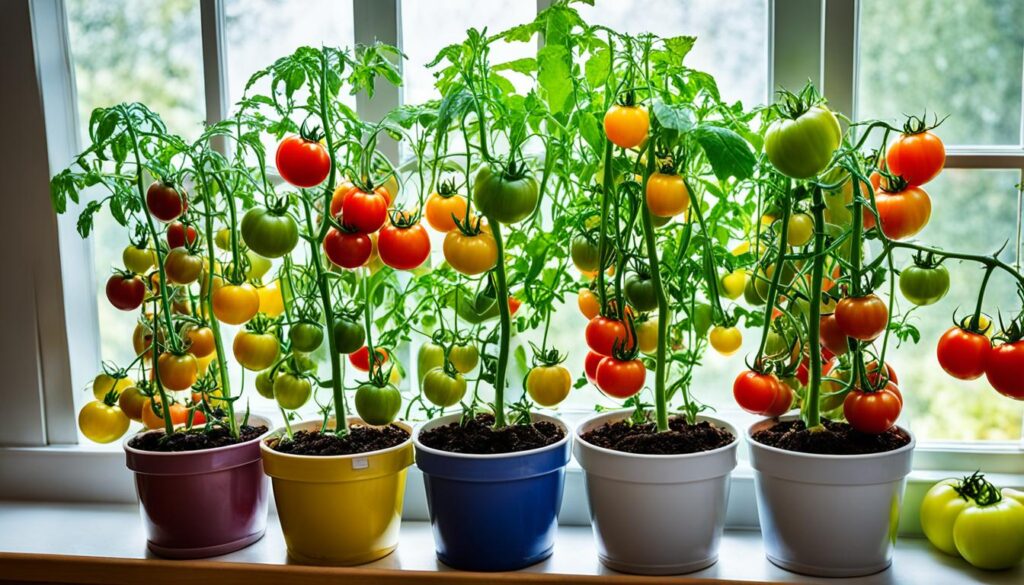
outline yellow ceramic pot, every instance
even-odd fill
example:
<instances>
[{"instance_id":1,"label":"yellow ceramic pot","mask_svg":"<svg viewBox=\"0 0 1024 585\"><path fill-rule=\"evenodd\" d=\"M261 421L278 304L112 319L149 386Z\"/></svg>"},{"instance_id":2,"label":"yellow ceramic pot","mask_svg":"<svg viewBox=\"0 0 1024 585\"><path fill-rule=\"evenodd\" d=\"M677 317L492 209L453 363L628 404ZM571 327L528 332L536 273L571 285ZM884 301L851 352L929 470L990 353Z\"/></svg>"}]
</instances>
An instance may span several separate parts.
<instances>
[{"instance_id":1,"label":"yellow ceramic pot","mask_svg":"<svg viewBox=\"0 0 1024 585\"><path fill-rule=\"evenodd\" d=\"M334 565L356 565L370 562L390 554L397 547L407 469L413 463L413 449L410 426L398 421L399 426L410 432L410 440L389 449L354 455L324 456L306 456L281 453L269 448L265 440L261 445L264 471L271 477L278 514L289 554L296 561L309 564ZM293 431L318 429L322 421L310 421L292 425ZM364 424L356 417L350 417L349 424ZM278 429L271 437L281 436L285 429ZM328 426L334 428L333 419Z\"/></svg>"}]
</instances>

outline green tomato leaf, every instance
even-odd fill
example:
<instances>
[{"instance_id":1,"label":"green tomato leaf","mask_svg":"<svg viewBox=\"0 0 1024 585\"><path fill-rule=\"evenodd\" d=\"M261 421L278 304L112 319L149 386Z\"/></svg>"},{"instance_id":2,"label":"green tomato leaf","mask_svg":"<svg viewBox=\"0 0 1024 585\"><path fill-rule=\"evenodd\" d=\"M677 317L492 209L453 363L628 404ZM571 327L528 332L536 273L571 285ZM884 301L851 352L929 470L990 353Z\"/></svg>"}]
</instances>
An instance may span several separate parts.
<instances>
[{"instance_id":1,"label":"green tomato leaf","mask_svg":"<svg viewBox=\"0 0 1024 585\"><path fill-rule=\"evenodd\" d=\"M701 125L694 128L693 133L706 155L717 178L722 182L732 176L742 181L752 176L756 161L749 144L738 134L725 128L709 125Z\"/></svg>"},{"instance_id":2,"label":"green tomato leaf","mask_svg":"<svg viewBox=\"0 0 1024 585\"><path fill-rule=\"evenodd\" d=\"M510 70L525 75L531 75L537 71L538 65L537 60L531 57L527 57L503 63L497 64L491 67L491 71L501 71Z\"/></svg>"},{"instance_id":3,"label":"green tomato leaf","mask_svg":"<svg viewBox=\"0 0 1024 585\"><path fill-rule=\"evenodd\" d=\"M686 132L693 128L694 122L693 116L689 108L685 106L669 104L660 99L654 99L652 110L660 124L666 128L682 132Z\"/></svg>"},{"instance_id":4,"label":"green tomato leaf","mask_svg":"<svg viewBox=\"0 0 1024 585\"><path fill-rule=\"evenodd\" d=\"M571 57L568 49L561 45L546 45L538 51L539 67L538 81L546 93L546 99L550 110L554 113L559 113L565 111L568 105L568 99L572 93L571 70Z\"/></svg>"},{"instance_id":5,"label":"green tomato leaf","mask_svg":"<svg viewBox=\"0 0 1024 585\"><path fill-rule=\"evenodd\" d=\"M102 203L93 199L87 203L86 207L80 215L77 222L77 230L81 237L85 238L91 233L94 223L94 216L102 207Z\"/></svg>"},{"instance_id":6,"label":"green tomato leaf","mask_svg":"<svg viewBox=\"0 0 1024 585\"><path fill-rule=\"evenodd\" d=\"M664 39L665 46L674 58L678 59L678 63L682 63L683 59L686 57L693 47L697 39L693 36L677 36Z\"/></svg>"},{"instance_id":7,"label":"green tomato leaf","mask_svg":"<svg viewBox=\"0 0 1024 585\"><path fill-rule=\"evenodd\" d=\"M611 52L607 47L603 47L594 52L585 64L584 69L585 78L590 86L595 87L602 85L607 77L611 66Z\"/></svg>"},{"instance_id":8,"label":"green tomato leaf","mask_svg":"<svg viewBox=\"0 0 1024 585\"><path fill-rule=\"evenodd\" d=\"M581 135L587 143L593 150L595 154L599 154L603 152L604 148L604 134L596 117L590 112L583 112L579 117L578 122Z\"/></svg>"}]
</instances>

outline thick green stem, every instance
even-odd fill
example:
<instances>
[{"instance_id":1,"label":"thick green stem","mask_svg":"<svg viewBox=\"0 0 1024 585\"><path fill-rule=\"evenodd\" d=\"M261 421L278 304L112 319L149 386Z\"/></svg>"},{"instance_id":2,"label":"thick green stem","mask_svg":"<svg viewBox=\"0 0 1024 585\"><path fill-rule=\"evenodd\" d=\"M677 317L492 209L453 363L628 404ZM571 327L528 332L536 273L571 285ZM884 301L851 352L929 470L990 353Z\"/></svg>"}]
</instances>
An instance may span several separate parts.
<instances>
[{"instance_id":1,"label":"thick green stem","mask_svg":"<svg viewBox=\"0 0 1024 585\"><path fill-rule=\"evenodd\" d=\"M783 264L788 246L788 225L791 213L791 202L788 197L782 204L783 214L781 220L779 238L779 250L766 299L764 322L764 330L755 361L757 367L761 363L767 342L768 334L772 321L772 316L774 309L782 274L784 270Z\"/></svg>"},{"instance_id":2,"label":"thick green stem","mask_svg":"<svg viewBox=\"0 0 1024 585\"><path fill-rule=\"evenodd\" d=\"M334 315L327 276L316 240L310 239L310 256L313 264L327 330L328 350L331 363L331 382L336 420L336 430L338 434L343 436L348 433L348 429L344 397L344 383L340 357L333 332ZM311 207L307 199L302 197L308 231L312 234L314 225Z\"/></svg>"},{"instance_id":3,"label":"thick green stem","mask_svg":"<svg viewBox=\"0 0 1024 585\"><path fill-rule=\"evenodd\" d=\"M366 338L366 345L368 352L368 365L371 378L376 370L377 359L372 336L372 321L371 317L372 309L370 285L369 287L370 273L369 268L365 268L361 274L361 279L364 307L363 313Z\"/></svg>"},{"instance_id":4,"label":"thick green stem","mask_svg":"<svg viewBox=\"0 0 1024 585\"><path fill-rule=\"evenodd\" d=\"M804 421L807 429L817 429L821 427L820 406L821 373L822 367L820 357L820 324L822 285L825 257L823 253L825 241L825 232L824 205L821 188L815 187L812 194L812 204L811 209L814 220L814 253L811 280L811 290L809 306L808 341L808 349L810 357L807 401L804 412Z\"/></svg>"},{"instance_id":5,"label":"thick green stem","mask_svg":"<svg viewBox=\"0 0 1024 585\"><path fill-rule=\"evenodd\" d=\"M995 267L994 265L989 264L986 269L980 288L975 310L970 322L970 329L977 330L980 326L980 321L982 312L984 296L992 273Z\"/></svg>"},{"instance_id":6,"label":"thick green stem","mask_svg":"<svg viewBox=\"0 0 1024 585\"><path fill-rule=\"evenodd\" d=\"M664 432L669 430L665 381L667 354L667 330L669 314L668 304L661 278L659 260L654 227L650 209L647 204L646 197L642 197L643 201L642 222L648 262L651 270L651 280L656 296L658 308L658 335L655 366L655 404L657 428L659 432ZM646 173L644 174L643 187L644 193L650 176L654 171L654 157L652 152L648 156Z\"/></svg>"},{"instance_id":7,"label":"thick green stem","mask_svg":"<svg viewBox=\"0 0 1024 585\"><path fill-rule=\"evenodd\" d=\"M611 197L611 192L613 180L611 168L612 162L613 143L607 139L604 160L603 178L598 248L599 263L596 277L598 292L601 308L601 313L604 314L607 301L606 294L604 262L608 246L607 225L607 219Z\"/></svg>"},{"instance_id":8,"label":"thick green stem","mask_svg":"<svg viewBox=\"0 0 1024 585\"><path fill-rule=\"evenodd\" d=\"M509 295L506 274L504 246L500 223L488 217L497 249L498 260L494 269L495 279L496 295L499 311L499 351L495 382L495 395L494 404L495 428L501 428L506 425L504 407L504 391L506 383L506 375L510 351L511 325L511 318L508 301Z\"/></svg>"}]
</instances>

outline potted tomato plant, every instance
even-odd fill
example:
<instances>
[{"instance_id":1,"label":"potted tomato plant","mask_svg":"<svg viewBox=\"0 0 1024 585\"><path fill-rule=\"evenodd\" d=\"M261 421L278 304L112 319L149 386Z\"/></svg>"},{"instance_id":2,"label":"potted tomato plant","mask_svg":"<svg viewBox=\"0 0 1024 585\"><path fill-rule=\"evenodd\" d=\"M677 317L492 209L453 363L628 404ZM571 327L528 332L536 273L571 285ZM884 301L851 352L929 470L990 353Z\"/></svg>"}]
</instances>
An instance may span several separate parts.
<instances>
[{"instance_id":1,"label":"potted tomato plant","mask_svg":"<svg viewBox=\"0 0 1024 585\"><path fill-rule=\"evenodd\" d=\"M712 322L722 325L712 338L738 336L737 319L759 317L723 309L718 272L728 252L719 242L720 234L742 235L741 211L751 210L754 152L742 136L751 115L721 101L712 77L693 74L682 62L695 41L692 37L660 38L647 35L635 37L586 24L570 7L556 6L539 18L568 23L572 32L557 47L546 41L545 50L564 51L586 75L571 82L569 106L583 130L592 123L595 131L564 156L593 163L583 167L566 163L561 167L578 169L574 182L596 181L593 191L570 208L575 222L564 238L576 267L589 283L579 291L579 307L588 321L583 337L587 345L586 379L609 398L632 408L600 412L581 421L575 431L574 451L585 473L586 489L600 561L611 569L638 574L676 574L700 570L715 562L724 525L730 473L736 464L737 432L729 423L702 413L704 407L693 397L689 383L707 345L705 338Z\"/></svg>"},{"instance_id":2,"label":"potted tomato plant","mask_svg":"<svg viewBox=\"0 0 1024 585\"><path fill-rule=\"evenodd\" d=\"M762 250L754 271L755 286L765 291L755 299L765 306L764 336L749 369L737 376L733 391L739 406L757 415L776 416L777 395L796 388L799 414L757 422L747 432L767 556L773 563L797 572L821 576L857 576L884 570L891 562L905 477L910 472L914 436L896 424L904 403L896 371L885 359L893 336L910 337L895 300L897 283L911 309L935 303L951 286L943 261L952 259L977 262L986 268L975 311L939 340L939 361L953 376L968 379L987 373L998 391L1001 366L987 361L990 351L1012 351L1020 332L1016 322L995 337L1004 342L994 349L982 323L984 292L992 271L1005 270L1019 283L1022 276L998 257L945 251L909 240L927 224L933 208L923 186L943 169L944 149L931 124L912 116L901 129L876 120L851 125L857 132L842 133L840 124L810 85L798 95L785 92L766 118L764 148L768 163L759 170L770 188L763 201L767 228L757 234L755 246ZM898 271L896 253L901 250L915 253L910 265ZM863 155L860 147L878 134L881 146L874 154ZM877 241L873 258L867 241ZM1016 382L1007 389L1010 395L1021 386ZM816 519L812 522L794 521L797 517Z\"/></svg>"},{"instance_id":3,"label":"potted tomato plant","mask_svg":"<svg viewBox=\"0 0 1024 585\"><path fill-rule=\"evenodd\" d=\"M122 255L126 268L117 271L106 283L107 298L118 310L138 312L139 320L132 340L136 358L124 368L108 364L92 383L95 399L80 411L79 428L88 439L105 444L126 435L132 419L143 423L144 430L127 436L123 442L127 465L133 470L150 550L164 557L191 558L217 555L237 550L261 538L266 526L268 489L259 454L259 440L269 429L269 420L235 411L239 395L232 392L220 326L225 310L241 311L239 303L224 304L215 290L226 274L219 269L214 243L213 221L230 214L231 201L221 181L240 172L212 150L210 140L225 129L212 127L191 144L168 132L159 116L137 102L95 110L90 120L90 146L52 180L53 203L58 213L64 212L68 198L77 203L86 187L104 188L105 194L89 200L77 224L83 238L92 231L94 215L106 206L121 225L131 228L131 242ZM190 196L185 187L190 183L195 191Z\"/></svg>"},{"instance_id":4,"label":"potted tomato plant","mask_svg":"<svg viewBox=\"0 0 1024 585\"><path fill-rule=\"evenodd\" d=\"M401 305L403 299L394 294L395 270L409 270L425 262L430 242L423 243L418 216L393 209L399 190L392 171L379 172L381 156L374 146L380 129L360 121L339 99L342 88L372 93L376 76L397 82L393 48L376 44L351 52L334 48L301 48L252 76L236 117L237 159L255 161L248 186L237 186L236 196L250 207L241 222L240 235L248 247L264 255L283 258L279 276L284 291L279 325L287 339L280 353L246 367L256 372L256 390L278 404L286 423L261 442L263 465L272 480L276 505L290 557L308 564L359 565L389 554L397 546L406 471L412 462L411 426L396 421L401 405L400 368L387 348L397 346L402 329L383 329L387 320L374 317L377 308ZM261 139L268 134L279 140L274 165L285 185L277 188L269 178ZM314 401L319 407L321 417L295 422L296 412ZM346 386L346 362L357 373L355 389ZM317 362L326 357L329 370L322 375ZM304 91L310 98L300 105L295 96ZM329 389L329 396L318 396L318 388ZM392 268L378 269L379 262Z\"/></svg>"}]
</instances>

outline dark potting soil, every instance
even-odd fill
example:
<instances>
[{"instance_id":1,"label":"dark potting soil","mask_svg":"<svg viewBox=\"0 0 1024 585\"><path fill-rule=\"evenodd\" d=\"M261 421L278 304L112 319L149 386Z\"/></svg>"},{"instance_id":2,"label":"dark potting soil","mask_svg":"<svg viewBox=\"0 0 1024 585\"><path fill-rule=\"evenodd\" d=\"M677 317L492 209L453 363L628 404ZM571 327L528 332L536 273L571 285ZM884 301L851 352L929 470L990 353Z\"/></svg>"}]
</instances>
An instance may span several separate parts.
<instances>
[{"instance_id":1,"label":"dark potting soil","mask_svg":"<svg viewBox=\"0 0 1024 585\"><path fill-rule=\"evenodd\" d=\"M875 435L862 433L855 430L847 423L822 420L825 431L811 432L807 430L802 420L779 422L769 428L757 432L752 435L752 439L762 444L786 450L805 453L839 455L855 455L887 452L907 445L910 441L910 437L895 427L881 434Z\"/></svg>"},{"instance_id":2,"label":"dark potting soil","mask_svg":"<svg viewBox=\"0 0 1024 585\"><path fill-rule=\"evenodd\" d=\"M658 433L656 423L631 424L628 420L605 424L583 434L582 439L595 446L622 452L638 454L671 455L694 453L716 449L732 443L736 438L732 433L707 421L702 421L692 425L686 423L685 418L676 416L669 419L669 431Z\"/></svg>"},{"instance_id":3,"label":"dark potting soil","mask_svg":"<svg viewBox=\"0 0 1024 585\"><path fill-rule=\"evenodd\" d=\"M441 451L471 454L497 454L524 451L543 447L560 441L565 435L564 430L551 422L545 421L534 422L528 425L510 424L499 429L493 428L494 416L489 414L480 414L461 425L457 422L423 431L419 439L424 445Z\"/></svg>"},{"instance_id":4,"label":"dark potting soil","mask_svg":"<svg viewBox=\"0 0 1024 585\"><path fill-rule=\"evenodd\" d=\"M358 425L353 425L346 436L341 436L331 433L296 431L290 441L287 437L276 438L268 440L268 446L279 452L297 455L324 456L349 455L387 449L402 444L411 436L405 429L395 425L389 425L385 427L377 427Z\"/></svg>"},{"instance_id":5,"label":"dark potting soil","mask_svg":"<svg viewBox=\"0 0 1024 585\"><path fill-rule=\"evenodd\" d=\"M156 452L173 452L194 451L218 448L250 441L267 432L267 427L263 425L257 426L243 425L239 430L239 438L232 438L228 429L221 427L212 427L208 432L201 428L195 428L187 431L174 433L167 438L163 430L155 430L141 434L129 440L129 446L137 450Z\"/></svg>"}]
</instances>

